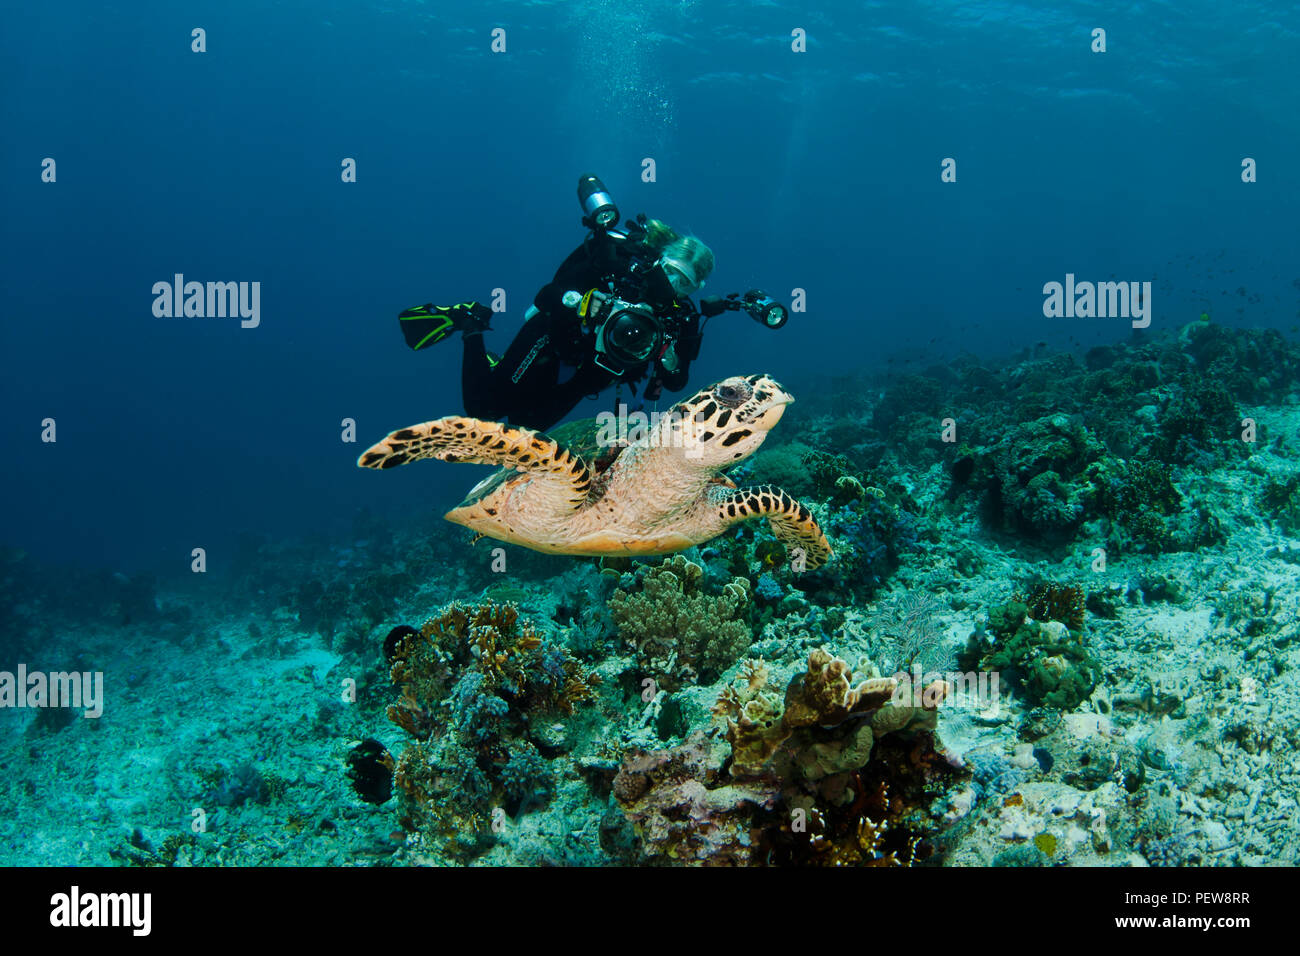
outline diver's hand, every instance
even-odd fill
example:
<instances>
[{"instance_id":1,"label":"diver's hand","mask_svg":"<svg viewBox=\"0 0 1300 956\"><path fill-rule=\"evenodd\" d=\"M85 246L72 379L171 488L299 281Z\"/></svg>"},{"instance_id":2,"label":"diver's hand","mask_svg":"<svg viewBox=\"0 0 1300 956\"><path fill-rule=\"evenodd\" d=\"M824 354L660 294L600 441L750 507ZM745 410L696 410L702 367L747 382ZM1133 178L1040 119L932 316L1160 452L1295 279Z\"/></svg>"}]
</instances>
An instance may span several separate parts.
<instances>
[{"instance_id":1,"label":"diver's hand","mask_svg":"<svg viewBox=\"0 0 1300 956\"><path fill-rule=\"evenodd\" d=\"M659 359L659 363L665 371L670 373L676 372L680 365L680 361L673 345L669 345Z\"/></svg>"}]
</instances>

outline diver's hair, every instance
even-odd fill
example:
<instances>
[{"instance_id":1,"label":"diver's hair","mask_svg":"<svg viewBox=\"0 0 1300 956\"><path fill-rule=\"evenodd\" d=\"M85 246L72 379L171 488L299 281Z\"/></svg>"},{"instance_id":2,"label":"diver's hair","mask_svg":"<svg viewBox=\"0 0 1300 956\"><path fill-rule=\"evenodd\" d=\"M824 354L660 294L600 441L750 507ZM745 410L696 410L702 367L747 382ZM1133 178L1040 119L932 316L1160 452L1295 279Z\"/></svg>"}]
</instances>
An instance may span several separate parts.
<instances>
[{"instance_id":1,"label":"diver's hair","mask_svg":"<svg viewBox=\"0 0 1300 956\"><path fill-rule=\"evenodd\" d=\"M688 265L694 272L697 284L702 284L713 271L715 263L714 255L707 245L692 235L675 239L662 250L662 256L680 261Z\"/></svg>"},{"instance_id":2,"label":"diver's hair","mask_svg":"<svg viewBox=\"0 0 1300 956\"><path fill-rule=\"evenodd\" d=\"M680 239L680 235L669 225L658 219L648 219L645 224L645 236L642 242L647 248L658 254L669 244Z\"/></svg>"}]
</instances>

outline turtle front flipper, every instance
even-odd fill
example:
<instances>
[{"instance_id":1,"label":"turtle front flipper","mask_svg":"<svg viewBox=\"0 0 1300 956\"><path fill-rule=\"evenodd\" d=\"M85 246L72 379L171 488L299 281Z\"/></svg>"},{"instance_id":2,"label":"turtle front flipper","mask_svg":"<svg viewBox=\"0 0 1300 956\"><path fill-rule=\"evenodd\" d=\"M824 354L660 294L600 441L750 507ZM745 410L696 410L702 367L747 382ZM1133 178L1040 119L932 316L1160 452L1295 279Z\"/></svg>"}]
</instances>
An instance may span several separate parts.
<instances>
[{"instance_id":1,"label":"turtle front flipper","mask_svg":"<svg viewBox=\"0 0 1300 956\"><path fill-rule=\"evenodd\" d=\"M358 467L385 469L423 459L434 458L442 461L492 465L524 471L545 473L566 480L572 488L572 502L575 509L585 503L591 479L590 471L583 459L560 447L555 441L528 429L460 416L450 416L395 431L363 453L358 460Z\"/></svg>"},{"instance_id":2,"label":"turtle front flipper","mask_svg":"<svg viewBox=\"0 0 1300 956\"><path fill-rule=\"evenodd\" d=\"M792 554L802 553L808 570L823 566L833 555L832 548L808 508L778 487L769 484L732 491L717 498L720 518L728 525L760 517L768 518L773 532Z\"/></svg>"}]
</instances>

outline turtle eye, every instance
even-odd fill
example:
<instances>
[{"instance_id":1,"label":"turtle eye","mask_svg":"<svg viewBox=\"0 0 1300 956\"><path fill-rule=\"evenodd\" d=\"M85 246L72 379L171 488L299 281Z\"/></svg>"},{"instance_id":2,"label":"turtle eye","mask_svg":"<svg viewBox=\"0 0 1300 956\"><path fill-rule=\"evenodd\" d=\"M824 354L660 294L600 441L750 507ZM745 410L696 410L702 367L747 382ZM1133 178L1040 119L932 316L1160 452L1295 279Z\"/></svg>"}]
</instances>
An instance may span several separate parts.
<instances>
[{"instance_id":1,"label":"turtle eye","mask_svg":"<svg viewBox=\"0 0 1300 956\"><path fill-rule=\"evenodd\" d=\"M752 394L752 388L746 382L739 386L729 385L722 385L717 388L715 393L718 401L724 405L733 408L738 406L748 399Z\"/></svg>"}]
</instances>

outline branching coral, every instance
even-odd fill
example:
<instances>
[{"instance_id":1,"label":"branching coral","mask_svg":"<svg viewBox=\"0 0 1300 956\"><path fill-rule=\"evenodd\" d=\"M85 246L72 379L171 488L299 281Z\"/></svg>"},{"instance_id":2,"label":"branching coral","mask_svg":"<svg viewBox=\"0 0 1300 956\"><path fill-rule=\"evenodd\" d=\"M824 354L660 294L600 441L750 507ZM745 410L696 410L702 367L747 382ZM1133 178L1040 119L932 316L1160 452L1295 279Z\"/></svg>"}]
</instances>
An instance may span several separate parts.
<instances>
[{"instance_id":1,"label":"branching coral","mask_svg":"<svg viewBox=\"0 0 1300 956\"><path fill-rule=\"evenodd\" d=\"M1085 618L1085 596L1083 590L1077 586L1043 583L1032 589L1026 602L1029 615L1037 621L1057 621L1066 625L1073 631L1083 630Z\"/></svg>"},{"instance_id":2,"label":"branching coral","mask_svg":"<svg viewBox=\"0 0 1300 956\"><path fill-rule=\"evenodd\" d=\"M632 593L617 589L607 605L623 639L635 647L640 667L664 689L673 690L702 678L707 682L734 662L750 644L752 636L748 622L742 616L749 602L749 583L743 578L736 577L715 596L703 590L703 569L679 554L643 572L640 591Z\"/></svg>"}]
</instances>

